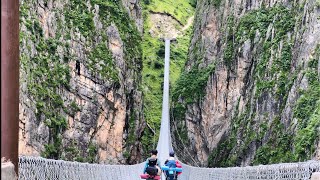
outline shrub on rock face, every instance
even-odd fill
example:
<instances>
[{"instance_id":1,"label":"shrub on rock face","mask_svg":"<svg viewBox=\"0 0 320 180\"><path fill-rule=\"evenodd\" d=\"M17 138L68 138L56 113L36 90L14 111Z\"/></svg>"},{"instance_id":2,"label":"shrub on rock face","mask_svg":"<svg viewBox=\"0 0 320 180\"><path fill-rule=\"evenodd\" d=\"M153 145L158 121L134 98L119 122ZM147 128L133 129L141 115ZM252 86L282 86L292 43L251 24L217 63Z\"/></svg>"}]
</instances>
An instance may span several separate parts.
<instances>
[{"instance_id":1,"label":"shrub on rock face","mask_svg":"<svg viewBox=\"0 0 320 180\"><path fill-rule=\"evenodd\" d=\"M154 68L157 69L163 69L164 65L164 64L158 61L157 60L154 64Z\"/></svg>"}]
</instances>

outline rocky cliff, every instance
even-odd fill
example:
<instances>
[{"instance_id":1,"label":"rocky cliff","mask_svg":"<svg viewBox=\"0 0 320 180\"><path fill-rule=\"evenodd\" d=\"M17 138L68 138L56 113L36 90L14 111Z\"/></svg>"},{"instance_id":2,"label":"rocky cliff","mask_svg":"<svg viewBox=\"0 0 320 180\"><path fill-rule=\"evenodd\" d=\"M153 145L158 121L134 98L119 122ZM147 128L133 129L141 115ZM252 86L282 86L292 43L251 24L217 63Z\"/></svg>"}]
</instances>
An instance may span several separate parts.
<instances>
[{"instance_id":1,"label":"rocky cliff","mask_svg":"<svg viewBox=\"0 0 320 180\"><path fill-rule=\"evenodd\" d=\"M320 109L320 17L320 2L315 0L198 0L192 39L185 71L178 80L173 92L171 126L174 131L172 136L175 150L182 161L204 166L216 167L239 166L285 162L302 161L315 158L319 159Z\"/></svg>"},{"instance_id":2,"label":"rocky cliff","mask_svg":"<svg viewBox=\"0 0 320 180\"><path fill-rule=\"evenodd\" d=\"M20 5L20 55L21 59L20 72L20 118L19 153L23 155L39 155L49 158L113 164L140 162L142 149L140 141L145 124L142 112L142 94L140 90L142 62L141 45L142 18L140 5L138 0L133 1L73 0L62 1L58 0L21 0Z\"/></svg>"}]
</instances>

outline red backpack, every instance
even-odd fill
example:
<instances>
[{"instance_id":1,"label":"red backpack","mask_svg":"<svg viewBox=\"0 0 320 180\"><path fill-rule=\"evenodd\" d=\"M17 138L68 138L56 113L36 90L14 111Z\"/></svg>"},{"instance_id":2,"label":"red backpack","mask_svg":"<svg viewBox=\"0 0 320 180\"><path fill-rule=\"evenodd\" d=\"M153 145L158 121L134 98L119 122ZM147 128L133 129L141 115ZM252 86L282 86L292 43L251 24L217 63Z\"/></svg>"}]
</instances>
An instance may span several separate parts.
<instances>
[{"instance_id":1,"label":"red backpack","mask_svg":"<svg viewBox=\"0 0 320 180\"><path fill-rule=\"evenodd\" d=\"M176 167L178 168L182 168L182 166L177 160L176 162ZM183 172L179 172L177 174L179 175Z\"/></svg>"}]
</instances>

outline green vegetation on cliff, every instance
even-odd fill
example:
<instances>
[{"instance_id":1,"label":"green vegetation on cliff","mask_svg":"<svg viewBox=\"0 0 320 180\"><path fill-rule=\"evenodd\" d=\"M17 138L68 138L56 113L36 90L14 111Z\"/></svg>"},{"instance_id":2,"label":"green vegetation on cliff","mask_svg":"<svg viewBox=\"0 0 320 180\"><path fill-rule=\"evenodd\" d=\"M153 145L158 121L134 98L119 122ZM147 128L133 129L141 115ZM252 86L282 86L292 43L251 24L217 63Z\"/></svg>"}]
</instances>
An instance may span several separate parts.
<instances>
[{"instance_id":1,"label":"green vegetation on cliff","mask_svg":"<svg viewBox=\"0 0 320 180\"><path fill-rule=\"evenodd\" d=\"M302 161L310 159L312 157L316 147L316 142L320 140L320 79L318 69L319 65L318 65L320 57L320 44L318 44L315 53L308 63L308 68L305 73L306 78L307 77L309 85L307 89L301 91L301 95L297 102L295 106L294 113L294 117L298 119L297 134L294 139L294 159L297 161Z\"/></svg>"},{"instance_id":2,"label":"green vegetation on cliff","mask_svg":"<svg viewBox=\"0 0 320 180\"><path fill-rule=\"evenodd\" d=\"M316 146L316 142L319 141L320 135L319 129L320 125L320 96L319 98L320 90L320 83L317 69L318 65L318 60L320 57L320 46L319 44L312 59L309 60L308 67L304 72L309 84L307 89L299 91L301 94L294 107L294 113L293 118L297 118L297 123L293 124L296 132L295 134L291 134L284 128L282 123L278 121L278 129L277 129L271 133L277 135L273 137L274 138L269 139L267 143L259 148L255 157L254 164L266 164L283 162L304 161L311 159L315 150Z\"/></svg>"},{"instance_id":3,"label":"green vegetation on cliff","mask_svg":"<svg viewBox=\"0 0 320 180\"><path fill-rule=\"evenodd\" d=\"M174 115L172 121L175 121L177 131L175 131L175 136L179 137L180 140L185 144L189 143L186 129L184 124L181 124L185 118L185 114L186 110L188 104L199 102L199 101L205 94L205 87L209 77L215 70L215 65L213 64L205 68L199 70L197 66L193 66L191 70L187 72L183 72L177 81L173 89L172 96L172 111Z\"/></svg>"},{"instance_id":4,"label":"green vegetation on cliff","mask_svg":"<svg viewBox=\"0 0 320 180\"><path fill-rule=\"evenodd\" d=\"M68 98L63 97L65 90L69 91L73 91L70 86L71 71L70 66L74 62L79 60L71 50L74 47L70 47L73 41L81 41L83 47L85 58L81 62L90 71L91 75L111 82L117 84L119 80L118 75L119 70L115 68L115 60L107 46L107 27L113 25L118 30L123 43L126 63L128 68L138 73L141 69L142 62L141 35L138 31L134 22L129 16L127 11L123 6L121 1L112 1L92 0L88 1L76 0L71 0L61 8L54 9L55 20L54 29L43 29L43 26L49 26L39 21L38 12L33 10L38 7L34 0L24 0L20 2L20 27L22 27L20 32L21 62L21 69L26 75L25 79L27 86L26 94L28 95L31 101L31 108L35 108L36 120L38 124L43 123L49 128L48 144L43 145L45 149L41 155L48 158L74 160L88 162L95 162L95 158L97 154L97 146L90 141L87 145L88 150L80 149L80 144L72 143L69 148L65 149L62 146L62 135L67 127L67 115L73 117L81 108L73 101L69 102ZM94 13L93 9L95 5L99 5L99 20L102 24L102 30L95 26ZM130 122L129 132L134 132L134 127ZM76 37L79 32L83 38L80 40ZM134 77L139 84L139 77ZM87 157L85 158L81 157L84 153ZM46 1L44 6L47 6Z\"/></svg>"},{"instance_id":5,"label":"green vegetation on cliff","mask_svg":"<svg viewBox=\"0 0 320 180\"><path fill-rule=\"evenodd\" d=\"M258 148L254 158L253 164L267 164L284 162L303 161L310 159L313 155L320 134L318 129L320 125L319 114L319 97L320 91L319 80L319 76L317 71L319 55L319 46L315 51L315 53L309 63L309 67L304 72L304 77L308 79L308 89L300 91L299 97L294 108L294 113L292 118L297 120L296 124L292 121L290 127L286 127L285 120L281 116L287 102L289 92L301 71L301 67L292 70L293 47L295 42L294 28L299 25L301 16L295 17L294 13L299 13L299 9L295 8L290 9L279 5L271 8L263 8L249 12L236 21L233 16L228 17L226 44L223 56L225 64L229 70L233 71L235 59L239 56L237 50L245 43L249 43L251 47L256 49L253 54L254 58L254 68L253 75L254 85L253 92L255 101L262 102L271 95L277 102L277 111L275 115L271 116L266 111L264 115L256 115L257 107L251 107L247 105L243 113L236 112L231 124L231 128L222 138L217 147L211 153L208 160L209 167L220 167L239 166L243 158L246 158L254 146Z\"/></svg>"},{"instance_id":6,"label":"green vegetation on cliff","mask_svg":"<svg viewBox=\"0 0 320 180\"><path fill-rule=\"evenodd\" d=\"M61 42L55 38L44 38L44 33L36 16L32 12L28 13L21 13L22 22L29 32L20 32L20 43L26 43L29 37L35 47L36 53L33 57L28 54L21 54L21 68L27 75L27 90L34 101L36 109L35 113L38 123L43 123L49 127L50 136L49 137L49 144L45 145L45 150L42 155L49 158L59 158L62 151L61 148L61 133L66 129L67 125L66 119L61 112L66 111L67 106L58 92L63 87L69 89L70 73L69 67L63 62L70 57L60 58L57 52L58 47L62 47L67 55L68 49L66 48L67 44ZM29 7L26 2L20 7L23 12ZM26 45L29 52L33 49L30 45Z\"/></svg>"},{"instance_id":7,"label":"green vegetation on cliff","mask_svg":"<svg viewBox=\"0 0 320 180\"><path fill-rule=\"evenodd\" d=\"M186 103L192 103L196 101L200 98L204 96L204 88L208 80L209 75L214 71L215 67L214 65L211 65L207 67L199 70L197 66L193 67L190 71L182 73L177 82L173 91L173 96L172 94L173 101L178 101L179 98L183 98Z\"/></svg>"}]
</instances>

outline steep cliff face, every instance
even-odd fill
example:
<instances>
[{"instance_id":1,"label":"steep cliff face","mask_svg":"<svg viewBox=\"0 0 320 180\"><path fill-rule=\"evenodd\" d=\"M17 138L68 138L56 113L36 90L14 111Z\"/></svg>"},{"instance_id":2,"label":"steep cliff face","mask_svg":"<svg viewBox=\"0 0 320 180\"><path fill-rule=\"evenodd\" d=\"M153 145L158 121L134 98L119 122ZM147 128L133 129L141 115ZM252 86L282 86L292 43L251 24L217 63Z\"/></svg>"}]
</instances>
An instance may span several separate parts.
<instances>
[{"instance_id":1,"label":"steep cliff face","mask_svg":"<svg viewBox=\"0 0 320 180\"><path fill-rule=\"evenodd\" d=\"M139 0L122 0L122 2L124 6L127 10L133 20L134 20L139 31L142 32L143 28L142 10L142 9L139 3Z\"/></svg>"},{"instance_id":2,"label":"steep cliff face","mask_svg":"<svg viewBox=\"0 0 320 180\"><path fill-rule=\"evenodd\" d=\"M103 163L135 163L141 161L141 145L140 141L145 124L142 112L142 94L139 88L141 81L142 58L140 45L141 41L142 22L141 9L138 1L111 1L93 0L89 1L77 0L58 1L48 0L22 0L20 4L20 55L21 59L20 74L20 126L19 153L25 155L40 155L50 158Z\"/></svg>"},{"instance_id":3,"label":"steep cliff face","mask_svg":"<svg viewBox=\"0 0 320 180\"><path fill-rule=\"evenodd\" d=\"M319 77L320 71L320 2L316 0L293 0L198 0L194 28L194 32L189 51L189 58L182 75L173 91L172 116L173 137L174 145L179 157L186 162L206 166L241 166L282 162L300 161L315 158L319 159L320 91Z\"/></svg>"}]
</instances>

